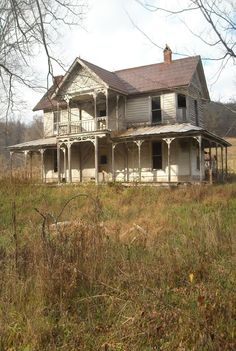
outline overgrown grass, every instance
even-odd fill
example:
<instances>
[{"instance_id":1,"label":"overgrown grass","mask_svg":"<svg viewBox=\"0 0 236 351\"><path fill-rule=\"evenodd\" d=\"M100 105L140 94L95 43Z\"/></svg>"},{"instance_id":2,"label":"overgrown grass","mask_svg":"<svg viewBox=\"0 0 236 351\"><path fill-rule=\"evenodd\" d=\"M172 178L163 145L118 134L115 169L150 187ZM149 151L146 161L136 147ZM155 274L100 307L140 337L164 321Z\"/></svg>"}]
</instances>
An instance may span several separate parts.
<instances>
[{"instance_id":1,"label":"overgrown grass","mask_svg":"<svg viewBox=\"0 0 236 351\"><path fill-rule=\"evenodd\" d=\"M111 351L192 350L235 350L236 305L235 275L236 184L216 186L198 186L176 189L138 188L123 188L118 185L96 187L92 185L52 187L38 186L24 182L12 184L2 180L0 189L0 350L22 351L41 350L107 350ZM59 226L51 226L53 220L60 212L65 202L77 194L87 194L75 198L68 204L58 220L70 222ZM45 216L45 227L42 221Z\"/></svg>"}]
</instances>

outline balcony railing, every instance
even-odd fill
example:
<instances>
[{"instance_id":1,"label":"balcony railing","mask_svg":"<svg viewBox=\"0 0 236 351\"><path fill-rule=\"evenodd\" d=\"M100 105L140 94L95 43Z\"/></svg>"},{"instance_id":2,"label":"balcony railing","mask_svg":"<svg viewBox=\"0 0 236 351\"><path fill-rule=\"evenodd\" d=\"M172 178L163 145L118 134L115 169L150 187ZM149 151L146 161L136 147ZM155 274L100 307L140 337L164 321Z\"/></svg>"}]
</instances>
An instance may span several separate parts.
<instances>
[{"instance_id":1,"label":"balcony railing","mask_svg":"<svg viewBox=\"0 0 236 351\"><path fill-rule=\"evenodd\" d=\"M107 116L103 116L105 117L98 117L97 120L97 127L94 119L90 119L78 121L72 121L71 123L65 122L60 122L58 125L58 133L59 135L72 134L77 134L89 132L99 131L108 129L108 121Z\"/></svg>"}]
</instances>

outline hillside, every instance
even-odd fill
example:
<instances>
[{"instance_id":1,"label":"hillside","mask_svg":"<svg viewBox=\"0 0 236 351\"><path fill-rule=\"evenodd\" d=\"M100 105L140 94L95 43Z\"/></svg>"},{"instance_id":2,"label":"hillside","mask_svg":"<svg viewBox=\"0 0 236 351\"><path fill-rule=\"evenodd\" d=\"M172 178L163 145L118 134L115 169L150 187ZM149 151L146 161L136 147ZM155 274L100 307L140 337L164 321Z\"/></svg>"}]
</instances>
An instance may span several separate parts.
<instances>
[{"instance_id":1,"label":"hillside","mask_svg":"<svg viewBox=\"0 0 236 351\"><path fill-rule=\"evenodd\" d=\"M140 188L136 187L126 189L117 185L95 187L95 185L50 187L37 186L25 183L9 184L6 179L0 185L0 324L0 350L27 351L70 351L74 350L85 351L104 350L108 351L195 350L235 350L236 280L235 252L236 212L236 184L217 186L199 186L175 189ZM65 224L51 226L56 217Z\"/></svg>"}]
</instances>

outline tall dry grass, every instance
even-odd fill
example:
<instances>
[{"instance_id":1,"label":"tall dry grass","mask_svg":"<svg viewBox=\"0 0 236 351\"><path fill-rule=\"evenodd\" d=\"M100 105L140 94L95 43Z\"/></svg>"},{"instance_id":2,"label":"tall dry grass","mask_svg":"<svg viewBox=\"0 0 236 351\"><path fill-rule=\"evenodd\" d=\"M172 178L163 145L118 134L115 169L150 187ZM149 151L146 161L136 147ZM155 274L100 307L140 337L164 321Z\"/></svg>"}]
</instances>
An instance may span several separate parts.
<instances>
[{"instance_id":1,"label":"tall dry grass","mask_svg":"<svg viewBox=\"0 0 236 351\"><path fill-rule=\"evenodd\" d=\"M201 186L179 189L133 188L127 189L116 185L96 187L92 185L55 187L51 188L24 183L10 184L2 181L0 203L0 350L51 350L109 350L113 351L144 350L236 350L235 335L235 268L236 184L212 187ZM67 200L73 198L60 214Z\"/></svg>"}]
</instances>

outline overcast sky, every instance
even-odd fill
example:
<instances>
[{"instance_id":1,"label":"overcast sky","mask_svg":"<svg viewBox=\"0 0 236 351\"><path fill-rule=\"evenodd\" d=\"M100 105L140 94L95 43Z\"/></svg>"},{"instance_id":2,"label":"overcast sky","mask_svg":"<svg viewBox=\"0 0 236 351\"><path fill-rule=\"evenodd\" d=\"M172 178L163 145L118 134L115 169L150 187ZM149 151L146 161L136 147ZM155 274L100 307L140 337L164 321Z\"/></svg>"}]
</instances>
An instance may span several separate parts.
<instances>
[{"instance_id":1,"label":"overcast sky","mask_svg":"<svg viewBox=\"0 0 236 351\"><path fill-rule=\"evenodd\" d=\"M54 56L60 58L68 68L75 58L79 56L95 64L111 71L129 67L138 66L161 62L163 58L162 48L167 44L171 47L172 51L190 56L199 54L203 58L215 57L223 54L219 49L205 45L200 39L193 35L187 27L191 27L191 30L200 35L206 35L210 41L212 34L207 32L206 26L201 14L195 11L188 12L180 16L171 16L164 13L147 11L134 0L89 0L90 8L87 14L87 18L83 24L84 29L80 28L73 28L61 34L52 48ZM230 60L219 76L220 62L203 60L204 67L211 99L225 102L235 99L236 83L235 65ZM33 115L31 111L43 94L28 91L25 95L27 106L22 112L22 118L29 121ZM46 85L46 61L40 54L35 64L37 70L36 74L41 77L42 82ZM183 6L188 0L155 1L149 0L150 3L174 7ZM65 74L61 68L55 66L54 75ZM132 21L154 42L156 46L135 27ZM173 55L173 60L184 56Z\"/></svg>"}]
</instances>

